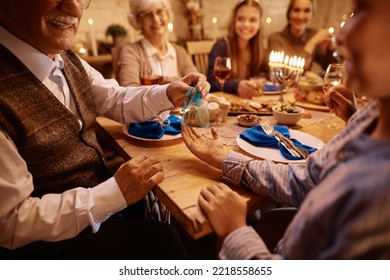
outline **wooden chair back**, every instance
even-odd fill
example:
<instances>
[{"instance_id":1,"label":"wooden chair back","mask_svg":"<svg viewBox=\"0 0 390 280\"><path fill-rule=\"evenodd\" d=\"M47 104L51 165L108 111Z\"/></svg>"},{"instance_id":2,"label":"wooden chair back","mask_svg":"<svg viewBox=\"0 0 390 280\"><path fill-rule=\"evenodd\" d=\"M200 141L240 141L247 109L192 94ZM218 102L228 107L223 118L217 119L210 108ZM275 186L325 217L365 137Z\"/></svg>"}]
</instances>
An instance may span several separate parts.
<instances>
[{"instance_id":1,"label":"wooden chair back","mask_svg":"<svg viewBox=\"0 0 390 280\"><path fill-rule=\"evenodd\" d=\"M215 42L216 41L210 40L205 40L201 41L187 41L186 44L187 51L188 53L192 58L195 65L201 73L207 75L208 61L208 56Z\"/></svg>"}]
</instances>

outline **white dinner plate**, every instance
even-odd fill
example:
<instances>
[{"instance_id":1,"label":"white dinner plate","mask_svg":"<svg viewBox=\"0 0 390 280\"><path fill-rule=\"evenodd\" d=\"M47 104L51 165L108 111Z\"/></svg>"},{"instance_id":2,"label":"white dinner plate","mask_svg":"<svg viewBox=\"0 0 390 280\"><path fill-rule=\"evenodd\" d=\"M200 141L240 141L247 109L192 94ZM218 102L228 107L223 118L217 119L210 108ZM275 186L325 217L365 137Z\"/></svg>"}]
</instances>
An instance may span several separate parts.
<instances>
[{"instance_id":1,"label":"white dinner plate","mask_svg":"<svg viewBox=\"0 0 390 280\"><path fill-rule=\"evenodd\" d=\"M139 140L148 141L167 141L181 138L182 137L181 133L174 135L164 134L161 138L157 139L144 138L136 136L133 135L128 132L128 124L124 124L122 128L122 130L125 134L131 138Z\"/></svg>"},{"instance_id":2,"label":"white dinner plate","mask_svg":"<svg viewBox=\"0 0 390 280\"><path fill-rule=\"evenodd\" d=\"M266 147L258 147L253 145L249 143L243 139L238 135L236 139L236 142L239 147L248 153L257 157L265 159L269 159L275 162L288 163L300 163L305 162L305 159L297 160L289 160L283 157L283 156L278 148ZM290 135L291 138L295 138L303 144L319 149L323 147L324 143L319 139L313 136L303 132L295 130L289 129Z\"/></svg>"}]
</instances>

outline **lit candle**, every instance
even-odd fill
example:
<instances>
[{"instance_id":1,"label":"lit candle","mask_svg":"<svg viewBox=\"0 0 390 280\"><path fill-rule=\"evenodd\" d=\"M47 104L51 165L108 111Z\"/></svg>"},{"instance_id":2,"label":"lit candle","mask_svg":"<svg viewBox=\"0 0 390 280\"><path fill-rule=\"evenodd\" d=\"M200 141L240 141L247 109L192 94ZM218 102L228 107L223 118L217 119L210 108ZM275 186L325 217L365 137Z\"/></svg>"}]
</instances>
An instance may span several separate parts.
<instances>
[{"instance_id":1,"label":"lit candle","mask_svg":"<svg viewBox=\"0 0 390 280\"><path fill-rule=\"evenodd\" d=\"M289 56L287 55L284 59L284 64L287 65L288 65L289 61Z\"/></svg>"},{"instance_id":2,"label":"lit candle","mask_svg":"<svg viewBox=\"0 0 390 280\"><path fill-rule=\"evenodd\" d=\"M213 31L213 40L217 40L218 35L218 31L217 24L218 21L217 17L213 17L212 19L213 29L212 27Z\"/></svg>"},{"instance_id":3,"label":"lit candle","mask_svg":"<svg viewBox=\"0 0 390 280\"><path fill-rule=\"evenodd\" d=\"M297 62L297 67L300 68L301 68L301 64L302 58L300 57L298 57Z\"/></svg>"},{"instance_id":4,"label":"lit candle","mask_svg":"<svg viewBox=\"0 0 390 280\"><path fill-rule=\"evenodd\" d=\"M168 40L172 42L175 42L176 41L176 37L174 31L173 33L174 26L172 22L169 22L167 26L168 32Z\"/></svg>"},{"instance_id":5,"label":"lit candle","mask_svg":"<svg viewBox=\"0 0 390 280\"><path fill-rule=\"evenodd\" d=\"M269 59L268 65L271 67L273 66L274 59L275 53L276 52L272 50L270 54Z\"/></svg>"},{"instance_id":6,"label":"lit candle","mask_svg":"<svg viewBox=\"0 0 390 280\"><path fill-rule=\"evenodd\" d=\"M299 67L297 63L298 57L295 55L293 59L293 63L294 67L300 68Z\"/></svg>"},{"instance_id":7,"label":"lit candle","mask_svg":"<svg viewBox=\"0 0 390 280\"><path fill-rule=\"evenodd\" d=\"M289 55L284 56L284 52L282 51L276 51L272 50L270 53L269 59L269 63L268 63L270 67L281 67L294 68L299 70L303 70L305 62L305 58L298 57L295 55L291 57L287 56Z\"/></svg>"},{"instance_id":8,"label":"lit candle","mask_svg":"<svg viewBox=\"0 0 390 280\"><path fill-rule=\"evenodd\" d=\"M96 38L94 27L93 25L94 23L91 17L90 19L89 17L88 21L90 28L90 37L91 41L92 51L93 56L98 56L98 54Z\"/></svg>"},{"instance_id":9,"label":"lit candle","mask_svg":"<svg viewBox=\"0 0 390 280\"><path fill-rule=\"evenodd\" d=\"M280 64L284 63L283 62L284 55L284 51L279 51L281 52L277 52L277 57L276 62Z\"/></svg>"}]
</instances>

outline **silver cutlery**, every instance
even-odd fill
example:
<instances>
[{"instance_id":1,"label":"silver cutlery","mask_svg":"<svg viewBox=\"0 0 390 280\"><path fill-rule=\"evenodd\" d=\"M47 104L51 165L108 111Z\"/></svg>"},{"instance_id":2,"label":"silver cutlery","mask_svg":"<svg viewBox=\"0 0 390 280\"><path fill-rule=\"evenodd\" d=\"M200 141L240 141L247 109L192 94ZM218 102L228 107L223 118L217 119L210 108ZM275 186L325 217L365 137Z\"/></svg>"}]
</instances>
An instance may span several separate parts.
<instances>
[{"instance_id":1,"label":"silver cutlery","mask_svg":"<svg viewBox=\"0 0 390 280\"><path fill-rule=\"evenodd\" d=\"M288 138L284 136L279 132L274 130L274 129L269 123L265 122L261 122L260 125L265 133L268 135L273 136L277 139L280 144L283 145L290 154L297 157L302 157L305 159L309 156L309 152L304 149L298 147Z\"/></svg>"}]
</instances>

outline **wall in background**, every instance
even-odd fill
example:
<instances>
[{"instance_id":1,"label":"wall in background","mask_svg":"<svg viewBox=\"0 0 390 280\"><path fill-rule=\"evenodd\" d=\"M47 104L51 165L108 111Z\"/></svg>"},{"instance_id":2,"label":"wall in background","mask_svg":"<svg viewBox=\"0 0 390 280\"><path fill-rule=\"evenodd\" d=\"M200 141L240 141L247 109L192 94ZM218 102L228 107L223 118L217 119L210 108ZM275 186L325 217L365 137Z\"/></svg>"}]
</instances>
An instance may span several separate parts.
<instances>
[{"instance_id":1,"label":"wall in background","mask_svg":"<svg viewBox=\"0 0 390 280\"><path fill-rule=\"evenodd\" d=\"M112 38L105 36L105 31L110 24L120 24L125 27L128 32L131 41L134 41L142 37L139 32L133 29L128 22L127 18L127 14L129 11L129 0L92 0L88 9L84 10L84 12L76 39L78 42L83 43L88 47L90 47L91 35L91 27L93 29L97 40L110 43ZM185 0L171 0L175 23L174 27L181 26L181 28L175 28L174 32L175 34L171 37L175 40L178 38L189 38L189 32L188 21L186 17ZM88 19L93 19L93 27L88 23Z\"/></svg>"},{"instance_id":2,"label":"wall in background","mask_svg":"<svg viewBox=\"0 0 390 280\"><path fill-rule=\"evenodd\" d=\"M202 34L203 38L209 38L220 37L226 34L231 17L232 9L238 0L223 0L223 5L221 0L170 0L174 13L174 36L172 33L169 39L183 41L191 38L191 28L189 22L190 15L187 8L192 6L199 7L203 17L203 25ZM88 48L91 41L90 37L92 28L98 41L108 42L112 39L105 36L105 31L108 26L113 23L118 23L124 26L127 30L132 41L139 39L141 37L139 33L131 28L127 20L127 14L129 10L128 0L92 0L89 8L85 10L80 25L77 41L85 44ZM316 28L324 27L335 26L339 23L349 10L348 1L344 0L317 0L317 11L311 25ZM288 0L260 0L264 11L264 29L263 27L265 37L274 32L283 29L287 22L285 14L287 8ZM92 27L87 23L90 17L94 22ZM217 20L216 24L211 22L214 16Z\"/></svg>"}]
</instances>

